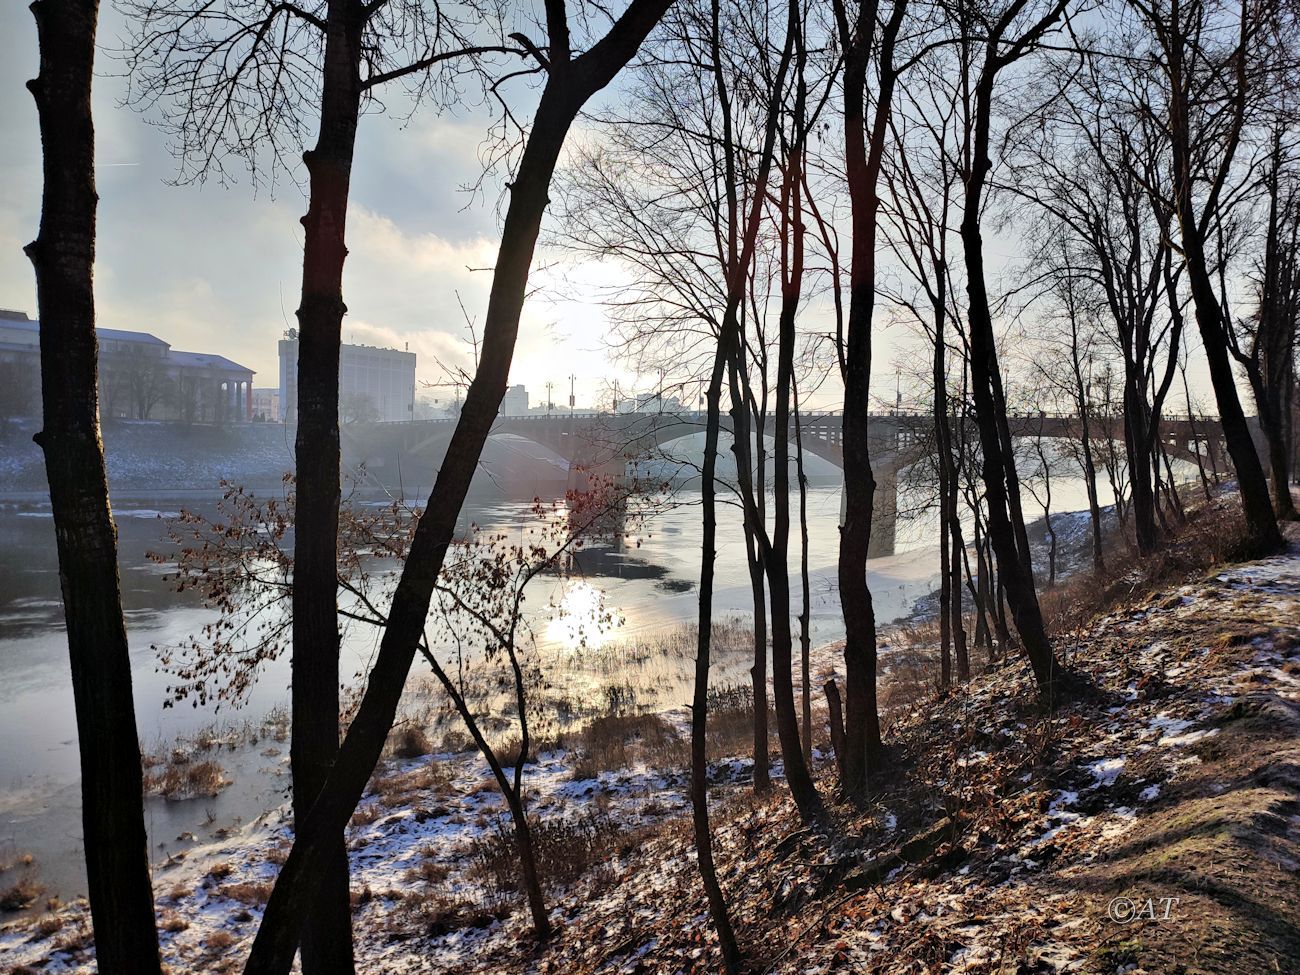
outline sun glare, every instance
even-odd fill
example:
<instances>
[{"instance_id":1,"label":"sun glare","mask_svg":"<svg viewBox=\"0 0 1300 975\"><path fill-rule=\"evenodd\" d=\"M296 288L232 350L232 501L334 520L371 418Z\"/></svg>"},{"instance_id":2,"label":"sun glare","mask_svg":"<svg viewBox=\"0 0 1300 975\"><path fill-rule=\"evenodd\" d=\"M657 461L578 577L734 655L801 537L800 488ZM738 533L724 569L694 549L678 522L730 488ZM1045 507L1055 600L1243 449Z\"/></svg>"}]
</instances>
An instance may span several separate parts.
<instances>
[{"instance_id":1,"label":"sun glare","mask_svg":"<svg viewBox=\"0 0 1300 975\"><path fill-rule=\"evenodd\" d=\"M546 628L547 641L556 646L573 651L584 649L600 649L610 638L611 632L617 624L617 617L612 618L603 599L603 592L587 582L571 582L558 603L554 617Z\"/></svg>"}]
</instances>

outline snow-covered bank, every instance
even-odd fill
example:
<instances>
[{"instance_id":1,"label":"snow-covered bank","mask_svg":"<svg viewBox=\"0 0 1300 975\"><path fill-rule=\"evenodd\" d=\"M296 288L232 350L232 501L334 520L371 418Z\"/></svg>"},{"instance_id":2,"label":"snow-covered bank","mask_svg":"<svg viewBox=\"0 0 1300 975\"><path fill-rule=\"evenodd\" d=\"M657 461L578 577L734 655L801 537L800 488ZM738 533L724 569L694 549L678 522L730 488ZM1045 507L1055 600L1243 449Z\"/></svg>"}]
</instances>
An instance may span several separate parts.
<instances>
[{"instance_id":1,"label":"snow-covered bank","mask_svg":"<svg viewBox=\"0 0 1300 975\"><path fill-rule=\"evenodd\" d=\"M835 828L824 835L802 829L782 793L755 800L743 786L749 768L740 760L715 763L717 857L744 946L758 970L778 972L1176 972L1288 972L1300 919L1293 878L1300 859L1300 749L1300 549L1287 556L1226 567L1111 608L1057 640L1062 657L1086 678L1083 689L1050 714L1036 705L1028 673L1018 664L998 668L942 700L927 696L897 713L887 739L893 768L866 809L835 808ZM497 887L490 861L502 824L502 806L480 760L470 754L392 763L375 782L349 832L361 970L392 972L704 972L717 967L683 811L685 782L673 752L644 750L608 769L587 768L574 750L547 751L527 771L533 809L568 844L598 853L550 892L556 941L541 951L527 941L527 918ZM178 972L238 969L290 834L282 810L234 835L191 852L157 874L167 960ZM7 965L62 972L90 964L84 909L73 906L0 934L0 956ZM836 655L823 651L818 666L832 672ZM1124 912L1149 901L1157 916ZM662 718L679 735L684 713Z\"/></svg>"}]
</instances>

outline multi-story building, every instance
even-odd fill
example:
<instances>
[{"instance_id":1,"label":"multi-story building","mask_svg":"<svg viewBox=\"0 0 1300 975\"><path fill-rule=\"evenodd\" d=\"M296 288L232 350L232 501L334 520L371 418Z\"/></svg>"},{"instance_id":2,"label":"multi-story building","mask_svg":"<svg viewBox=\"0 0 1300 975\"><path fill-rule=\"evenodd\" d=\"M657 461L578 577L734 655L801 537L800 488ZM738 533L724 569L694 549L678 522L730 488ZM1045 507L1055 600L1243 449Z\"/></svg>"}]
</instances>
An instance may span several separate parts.
<instances>
[{"instance_id":1,"label":"multi-story building","mask_svg":"<svg viewBox=\"0 0 1300 975\"><path fill-rule=\"evenodd\" d=\"M508 387L503 397L499 413L505 416L524 416L529 414L529 397L526 387L522 385L515 385Z\"/></svg>"},{"instance_id":2,"label":"multi-story building","mask_svg":"<svg viewBox=\"0 0 1300 975\"><path fill-rule=\"evenodd\" d=\"M341 346L339 399L340 421L344 423L381 421L386 422L411 420L414 416L416 355L412 352L368 346L345 344ZM289 329L279 343L281 419L287 423L296 423L297 405L298 334L296 329Z\"/></svg>"},{"instance_id":3,"label":"multi-story building","mask_svg":"<svg viewBox=\"0 0 1300 975\"><path fill-rule=\"evenodd\" d=\"M281 419L280 412L280 392L278 387L262 387L253 389L253 400L252 413L253 419L265 422L277 422Z\"/></svg>"},{"instance_id":4,"label":"multi-story building","mask_svg":"<svg viewBox=\"0 0 1300 975\"><path fill-rule=\"evenodd\" d=\"M100 398L100 415L106 418L181 420L187 422L223 422L246 421L252 418L252 380L255 372L220 355L179 351L150 333L98 327ZM38 415L40 411L40 324L21 311L0 310L0 413L6 416Z\"/></svg>"}]
</instances>

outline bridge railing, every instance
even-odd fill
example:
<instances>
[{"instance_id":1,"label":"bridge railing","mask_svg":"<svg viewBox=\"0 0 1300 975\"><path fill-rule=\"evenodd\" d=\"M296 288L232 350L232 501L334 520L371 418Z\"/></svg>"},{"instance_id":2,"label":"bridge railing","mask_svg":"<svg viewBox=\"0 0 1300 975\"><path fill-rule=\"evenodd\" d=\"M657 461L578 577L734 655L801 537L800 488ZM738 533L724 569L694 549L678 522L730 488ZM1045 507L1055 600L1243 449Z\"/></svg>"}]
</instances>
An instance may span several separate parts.
<instances>
[{"instance_id":1,"label":"bridge railing","mask_svg":"<svg viewBox=\"0 0 1300 975\"><path fill-rule=\"evenodd\" d=\"M607 411L585 411L508 415L498 415L499 421L534 423L548 423L578 419L664 418L701 421L707 417L707 412L699 410L661 411L639 411L614 413ZM927 420L934 416L932 411L919 407L903 407L896 409L873 411L867 416L877 419L904 419ZM1062 411L1026 411L1007 414L1009 420L1030 420L1037 419L1070 420L1080 418L1077 413ZM1213 423L1219 421L1216 415L1206 413L1190 414L1162 413L1160 422L1179 423ZM375 422L376 426L452 424L457 423L458 417L433 417L429 418ZM801 410L800 417L803 422L840 418L843 414L842 410ZM1119 419L1120 413L1107 417L1093 415L1096 420ZM768 414L769 419L775 418L773 414Z\"/></svg>"}]
</instances>

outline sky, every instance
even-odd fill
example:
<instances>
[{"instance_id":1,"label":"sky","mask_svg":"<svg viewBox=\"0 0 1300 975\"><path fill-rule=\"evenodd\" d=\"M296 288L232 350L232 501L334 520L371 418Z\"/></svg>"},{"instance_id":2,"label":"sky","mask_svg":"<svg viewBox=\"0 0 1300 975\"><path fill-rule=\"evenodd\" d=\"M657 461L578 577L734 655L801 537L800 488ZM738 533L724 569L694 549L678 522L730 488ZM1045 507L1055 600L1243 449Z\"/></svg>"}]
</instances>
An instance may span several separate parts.
<instances>
[{"instance_id":1,"label":"sky","mask_svg":"<svg viewBox=\"0 0 1300 975\"><path fill-rule=\"evenodd\" d=\"M301 270L304 187L283 177L272 191L249 182L174 185L178 167L157 120L121 104L127 88L121 64L110 55L125 29L121 16L107 2L102 7L94 98L100 203L96 285L99 326L151 332L181 350L221 354L256 371L256 386L278 386L277 339L295 323ZM491 181L476 195L464 190L480 176L487 118L472 107L441 115L425 107L408 119L392 114L366 114L360 123L347 233L344 341L410 350L418 354L417 380L431 385L446 382L440 362L463 368L471 365L467 320L482 323L499 232L501 182ZM575 263L570 255L539 246L510 381L527 385L532 403L546 402L546 383L554 383L554 402L565 403L574 375L578 405L605 404L615 381L622 392L657 389L658 375L635 375L627 364L611 360L605 341L611 325L601 298L618 285L621 271L605 263ZM21 247L35 236L39 220L40 146L35 107L24 83L37 73L36 28L27 8L9 2L0 8L0 306L36 314L34 277ZM877 394L893 400L896 364L916 342L878 314L873 385ZM829 382L805 408L834 407L840 391ZM829 315L814 302L803 327L830 328L807 321ZM990 260L1015 247L992 236ZM1207 391L1199 361L1192 371L1194 390ZM445 389L424 389L420 395L446 397ZM914 369L919 387L927 367Z\"/></svg>"},{"instance_id":2,"label":"sky","mask_svg":"<svg viewBox=\"0 0 1300 975\"><path fill-rule=\"evenodd\" d=\"M294 320L300 286L304 189L283 179L272 193L244 179L235 185L170 185L177 172L164 131L121 102L127 87L119 64L105 52L122 32L122 18L107 4L103 4L94 95L99 205L96 287L99 326L151 332L179 349L221 354L257 371L256 386L278 385L277 341ZM361 119L347 230L344 341L409 349L418 355L418 379L433 384L446 378L435 360L468 366L466 315L480 324L485 313L498 235L499 182L475 197L462 189L479 177L484 119L422 110L407 122L372 113ZM553 268L530 283L539 286L525 307L511 382L527 384L534 403L545 400L547 380L556 383L555 399L567 401L570 375L576 375L579 404L593 400L616 376L624 390L639 383L634 375L611 365L604 346L606 323L598 293L617 271L606 267L554 267L563 256L542 254L537 264ZM36 314L34 273L21 248L35 236L39 222L40 148L36 109L24 83L38 72L36 30L25 4L0 5L0 265L0 306Z\"/></svg>"}]
</instances>

